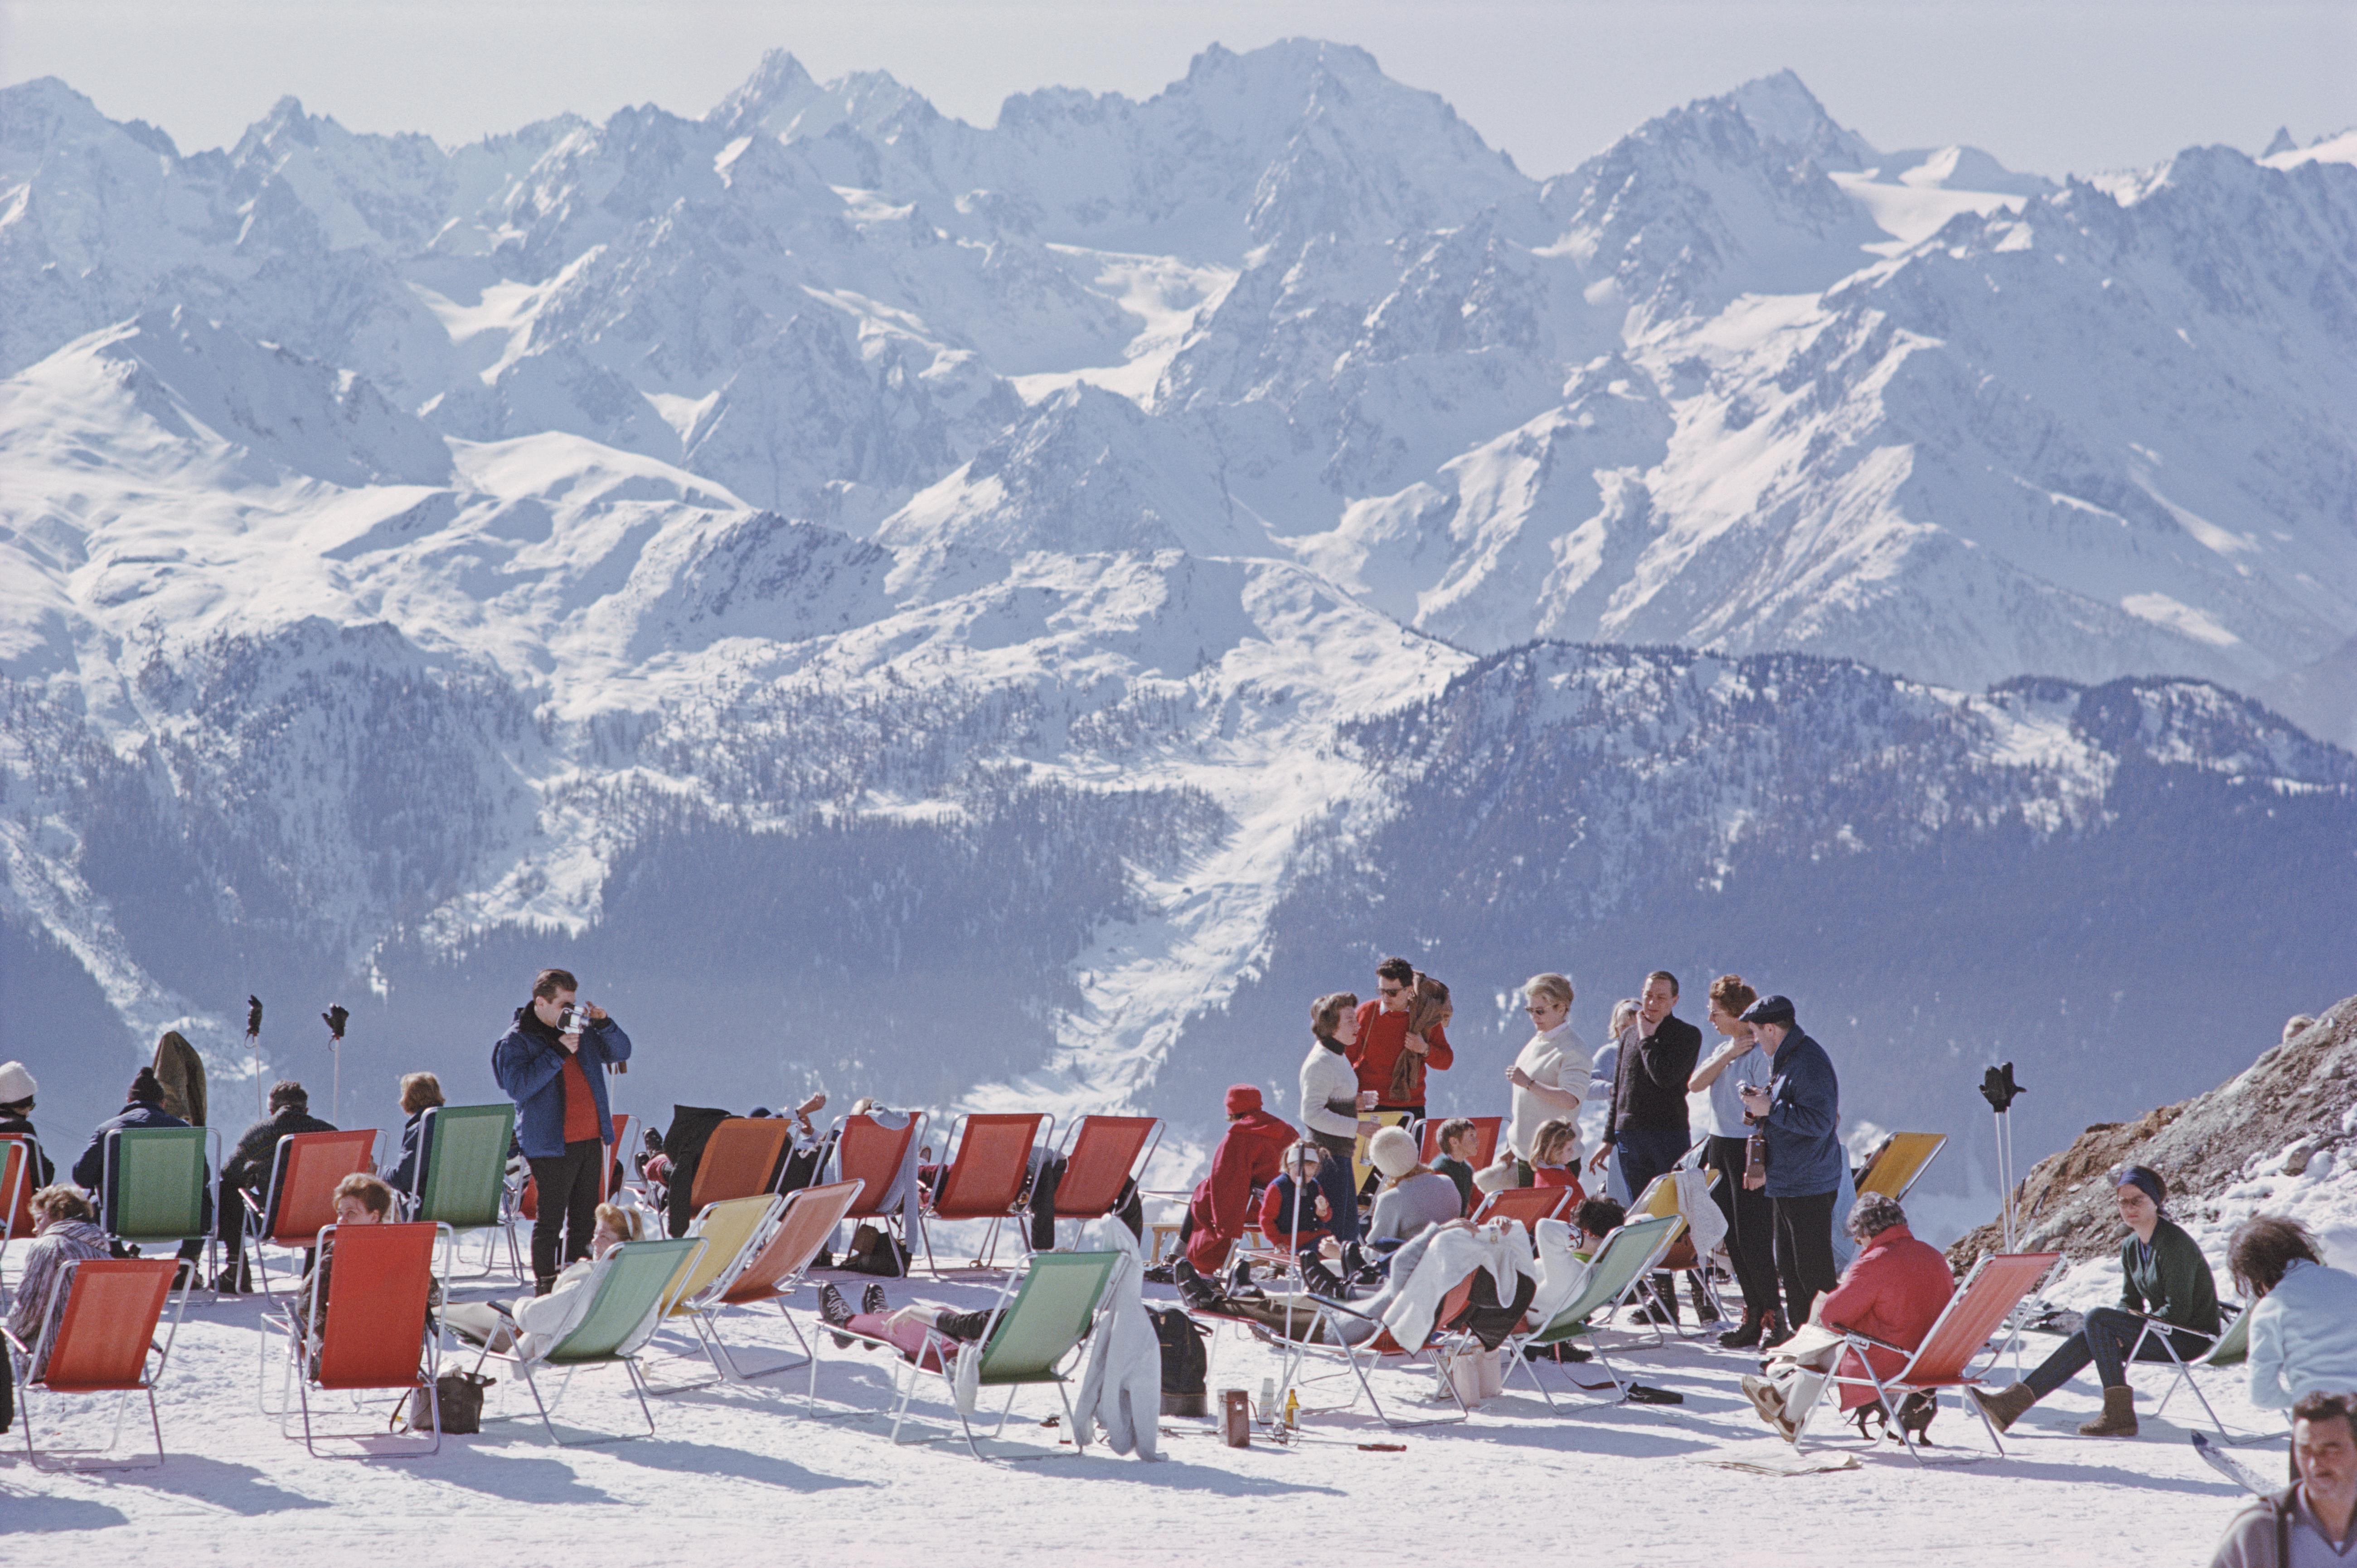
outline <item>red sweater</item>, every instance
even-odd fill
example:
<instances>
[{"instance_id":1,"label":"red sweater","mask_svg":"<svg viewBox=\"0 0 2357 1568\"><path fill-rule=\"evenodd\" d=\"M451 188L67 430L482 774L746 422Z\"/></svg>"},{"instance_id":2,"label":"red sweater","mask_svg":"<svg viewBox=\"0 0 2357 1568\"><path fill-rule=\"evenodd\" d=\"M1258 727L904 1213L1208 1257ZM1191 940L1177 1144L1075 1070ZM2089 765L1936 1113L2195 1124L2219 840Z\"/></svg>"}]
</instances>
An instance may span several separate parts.
<instances>
[{"instance_id":1,"label":"red sweater","mask_svg":"<svg viewBox=\"0 0 2357 1568\"><path fill-rule=\"evenodd\" d=\"M1411 1070L1408 1098L1403 1101L1391 1101L1387 1093L1395 1063L1406 1046L1408 1011L1384 1012L1378 998L1362 1003L1357 1013L1357 1036L1346 1057L1357 1073L1360 1090L1376 1092L1382 1109L1422 1108L1425 1101L1426 1070L1447 1070L1453 1063L1453 1052L1442 1029L1436 1027L1428 1032L1429 1049L1422 1065Z\"/></svg>"},{"instance_id":2,"label":"red sweater","mask_svg":"<svg viewBox=\"0 0 2357 1568\"><path fill-rule=\"evenodd\" d=\"M1870 1240L1852 1262L1836 1289L1826 1297L1819 1317L1827 1326L1855 1331L1910 1350L1921 1344L1954 1292L1953 1276L1942 1252L1914 1238L1904 1224L1887 1229ZM1907 1359L1887 1350L1868 1351L1876 1374L1887 1380L1903 1369ZM1875 1402L1871 1383L1842 1385L1842 1408L1846 1411ZM1864 1380L1867 1374L1856 1352L1845 1353L1841 1375Z\"/></svg>"},{"instance_id":3,"label":"red sweater","mask_svg":"<svg viewBox=\"0 0 2357 1568\"><path fill-rule=\"evenodd\" d=\"M595 1100L578 1053L566 1053L561 1071L565 1107L565 1138L567 1144L601 1139L601 1129Z\"/></svg>"},{"instance_id":4,"label":"red sweater","mask_svg":"<svg viewBox=\"0 0 2357 1568\"><path fill-rule=\"evenodd\" d=\"M1232 1122L1214 1154L1210 1173L1194 1190L1189 1208L1193 1226L1187 1254L1199 1272L1211 1275L1224 1263L1231 1246L1251 1221L1253 1195L1280 1174L1284 1151L1297 1139L1293 1126L1264 1111L1254 1111Z\"/></svg>"}]
</instances>

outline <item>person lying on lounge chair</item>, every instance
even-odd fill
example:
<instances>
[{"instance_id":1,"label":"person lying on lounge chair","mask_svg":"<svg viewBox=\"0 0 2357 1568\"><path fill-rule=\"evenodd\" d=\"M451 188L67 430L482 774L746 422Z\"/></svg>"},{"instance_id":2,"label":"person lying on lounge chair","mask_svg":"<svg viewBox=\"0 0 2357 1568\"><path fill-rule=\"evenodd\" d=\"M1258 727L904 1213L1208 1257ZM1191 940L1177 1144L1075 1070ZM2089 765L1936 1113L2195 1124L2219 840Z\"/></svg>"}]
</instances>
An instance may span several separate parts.
<instances>
[{"instance_id":1,"label":"person lying on lounge chair","mask_svg":"<svg viewBox=\"0 0 2357 1568\"><path fill-rule=\"evenodd\" d=\"M959 1343L975 1343L986 1337L998 1313L995 1308L966 1312L913 1305L891 1310L880 1283L869 1282L864 1286L861 1310L854 1313L833 1281L820 1285L821 1319L829 1326L832 1337L837 1348L848 1348L858 1335L862 1349L874 1351L879 1340L898 1349L904 1359L914 1362L922 1355L925 1369L941 1372L940 1348L933 1336Z\"/></svg>"},{"instance_id":2,"label":"person lying on lounge chair","mask_svg":"<svg viewBox=\"0 0 2357 1568\"><path fill-rule=\"evenodd\" d=\"M444 1320L465 1338L501 1354L515 1354L528 1360L539 1356L574 1329L595 1296L594 1285L612 1249L629 1238L631 1221L623 1209L610 1203L597 1206L590 1257L565 1266L546 1296L525 1294L506 1308L490 1302L456 1304L444 1310Z\"/></svg>"},{"instance_id":3,"label":"person lying on lounge chair","mask_svg":"<svg viewBox=\"0 0 2357 1568\"><path fill-rule=\"evenodd\" d=\"M1809 1321L1814 1332L1794 1335L1770 1362L1768 1376L1745 1376L1741 1386L1761 1417L1790 1443L1839 1357L1843 1411L1880 1408L1877 1394L1856 1351L1842 1351L1842 1334L1852 1331L1899 1348L1868 1350L1874 1374L1887 1380L1903 1369L1910 1353L1921 1343L1954 1293L1953 1276L1941 1252L1912 1236L1900 1204L1884 1194L1868 1193L1856 1200L1846 1228L1861 1248L1835 1290L1818 1295ZM1899 1419L1910 1432L1928 1426L1934 1405L1929 1394L1917 1393L1901 1402ZM1867 1417L1857 1416L1862 1434Z\"/></svg>"}]
</instances>

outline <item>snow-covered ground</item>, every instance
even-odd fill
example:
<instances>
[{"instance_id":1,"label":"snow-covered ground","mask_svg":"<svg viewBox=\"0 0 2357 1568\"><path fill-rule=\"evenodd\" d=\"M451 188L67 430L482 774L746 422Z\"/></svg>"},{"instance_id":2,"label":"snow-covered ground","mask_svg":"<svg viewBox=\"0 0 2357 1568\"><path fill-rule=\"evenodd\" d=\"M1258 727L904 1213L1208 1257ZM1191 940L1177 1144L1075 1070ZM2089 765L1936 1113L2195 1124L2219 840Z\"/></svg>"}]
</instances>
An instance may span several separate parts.
<instances>
[{"instance_id":1,"label":"snow-covered ground","mask_svg":"<svg viewBox=\"0 0 2357 1568\"><path fill-rule=\"evenodd\" d=\"M2075 1382L2018 1424L2001 1459L1953 1405L1933 1424L1941 1463L1919 1469L1893 1442L1867 1449L1822 1417L1811 1447L1856 1455L1855 1468L1777 1477L1708 1464L1729 1451L1775 1448L1737 1387L1751 1360L1695 1340L1653 1348L1631 1331L1621 1364L1642 1380L1685 1395L1682 1407L1588 1405L1557 1381L1555 1413L1519 1380L1464 1423L1393 1434L1359 1410L1307 1413L1295 1444L1227 1449L1206 1422L1165 1418L1159 1464L1092 1453L1038 1464L978 1465L954 1441L890 1446L884 1364L822 1341L816 1413L804 1413L794 1375L775 1393L705 1390L656 1400L657 1436L587 1449L551 1447L519 1387L495 1387L485 1434L447 1440L437 1457L315 1460L257 1409L257 1304L198 1299L181 1329L161 1397L167 1466L95 1477L36 1474L15 1449L0 1459L0 1534L49 1539L12 1541L9 1560L116 1563L163 1552L178 1562L388 1560L415 1547L500 1564L707 1561L749 1552L770 1563L1154 1563L1330 1561L1338 1552L1467 1552L1512 1562L1566 1552L1599 1563L1815 1564L1835 1562L2201 1563L2240 1500L2188 1444L2199 1410L2180 1395L2159 1421L2147 1413L2165 1381L2158 1369L2139 1369L2147 1420L2136 1441L2088 1441L2071 1431L2096 1407L2092 1386ZM2281 1469L2280 1418L2248 1404L2237 1371L2199 1373L2211 1403L2235 1432L2263 1437L2240 1454L2262 1476ZM2357 1181L2324 1172L2292 1194L2245 1194L2236 1208L2290 1197L2309 1222L2340 1238L2357 1223ZM610 1430L634 1415L618 1373L586 1373L558 1412ZM1276 1365L1267 1350L1222 1332L1210 1384L1256 1391ZM887 1283L891 1303L985 1304L995 1287L966 1275ZM1035 1389L1018 1398L1007 1441L1041 1453L1060 1436L1050 1395ZM1398 1414L1432 1414L1430 1376L1388 1370L1377 1384ZM784 1348L779 1319L746 1314L730 1326L732 1344ZM938 1400L919 1406L934 1435L949 1417ZM1340 1383L1313 1386L1310 1405L1340 1403ZM2022 1352L2027 1366L2054 1342L2033 1335ZM2102 1294L2098 1269L2072 1282Z\"/></svg>"}]
</instances>

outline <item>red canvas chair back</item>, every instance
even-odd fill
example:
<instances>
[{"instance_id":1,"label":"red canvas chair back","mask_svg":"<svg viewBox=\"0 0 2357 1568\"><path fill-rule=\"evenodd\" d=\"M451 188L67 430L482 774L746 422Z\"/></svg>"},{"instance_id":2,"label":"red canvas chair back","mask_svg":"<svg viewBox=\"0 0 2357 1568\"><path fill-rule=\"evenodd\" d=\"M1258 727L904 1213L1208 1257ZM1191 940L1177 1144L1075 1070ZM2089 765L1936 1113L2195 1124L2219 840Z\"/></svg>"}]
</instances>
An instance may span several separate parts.
<instances>
[{"instance_id":1,"label":"red canvas chair back","mask_svg":"<svg viewBox=\"0 0 2357 1568\"><path fill-rule=\"evenodd\" d=\"M993 1218L1008 1214L1025 1189L1029 1159L1046 1118L1040 1113L969 1114L953 1161L938 1184L931 1208L934 1217L945 1219Z\"/></svg>"},{"instance_id":2,"label":"red canvas chair back","mask_svg":"<svg viewBox=\"0 0 2357 1568\"><path fill-rule=\"evenodd\" d=\"M1477 1170L1493 1162L1504 1119L1499 1116L1470 1117L1475 1132L1475 1151L1469 1162ZM1438 1139L1440 1127L1448 1118L1431 1117L1424 1121L1422 1133L1421 1158L1427 1165L1439 1155Z\"/></svg>"},{"instance_id":3,"label":"red canvas chair back","mask_svg":"<svg viewBox=\"0 0 2357 1568\"><path fill-rule=\"evenodd\" d=\"M837 1144L837 1178L863 1181L863 1190L845 1213L846 1219L875 1216L900 1171L908 1150L923 1122L922 1113L911 1113L907 1125L896 1131L886 1127L863 1113L845 1117L840 1127Z\"/></svg>"},{"instance_id":4,"label":"red canvas chair back","mask_svg":"<svg viewBox=\"0 0 2357 1568\"><path fill-rule=\"evenodd\" d=\"M326 1389L350 1390L401 1388L417 1384L437 1227L430 1223L339 1226L328 1232L333 1254L326 1317L314 1381Z\"/></svg>"},{"instance_id":5,"label":"red canvas chair back","mask_svg":"<svg viewBox=\"0 0 2357 1568\"><path fill-rule=\"evenodd\" d=\"M1502 1188L1489 1195L1471 1217L1476 1224L1494 1219L1517 1221L1534 1232L1538 1220L1561 1217L1561 1211L1574 1199L1575 1188L1533 1187Z\"/></svg>"},{"instance_id":6,"label":"red canvas chair back","mask_svg":"<svg viewBox=\"0 0 2357 1568\"><path fill-rule=\"evenodd\" d=\"M725 1305L740 1305L771 1299L780 1294L779 1283L800 1273L823 1245L859 1194L863 1184L856 1178L791 1193L771 1236L721 1298Z\"/></svg>"},{"instance_id":7,"label":"red canvas chair back","mask_svg":"<svg viewBox=\"0 0 2357 1568\"><path fill-rule=\"evenodd\" d=\"M6 1212L0 1212L0 1240L28 1237L34 1230L29 1200L35 1187L31 1157L33 1142L22 1133L0 1134L0 1206L5 1206Z\"/></svg>"},{"instance_id":8,"label":"red canvas chair back","mask_svg":"<svg viewBox=\"0 0 2357 1568\"><path fill-rule=\"evenodd\" d=\"M1110 1215L1118 1204L1140 1155L1159 1124L1157 1118L1144 1116L1086 1115L1077 1122L1064 1173L1058 1186L1053 1212L1058 1219L1093 1219Z\"/></svg>"},{"instance_id":9,"label":"red canvas chair back","mask_svg":"<svg viewBox=\"0 0 2357 1568\"><path fill-rule=\"evenodd\" d=\"M91 1260L71 1263L71 1283L41 1381L54 1391L80 1393L136 1389L142 1386L145 1359L173 1283L175 1261L168 1259Z\"/></svg>"},{"instance_id":10,"label":"red canvas chair back","mask_svg":"<svg viewBox=\"0 0 2357 1568\"><path fill-rule=\"evenodd\" d=\"M310 1248L320 1230L336 1222L334 1190L346 1176L370 1171L377 1131L372 1129L291 1134L282 1140L274 1182L275 1208L265 1210L272 1221L267 1234L261 1239L278 1247Z\"/></svg>"},{"instance_id":11,"label":"red canvas chair back","mask_svg":"<svg viewBox=\"0 0 2357 1568\"><path fill-rule=\"evenodd\" d=\"M717 1124L705 1145L691 1190L690 1207L696 1211L712 1203L769 1193L791 1133L791 1124L785 1118L729 1118Z\"/></svg>"},{"instance_id":12,"label":"red canvas chair back","mask_svg":"<svg viewBox=\"0 0 2357 1568\"><path fill-rule=\"evenodd\" d=\"M606 1146L606 1156L600 1166L599 1202L608 1201L612 1196L615 1165L627 1150L627 1133L631 1117L623 1113L611 1113L610 1118L614 1133L613 1141Z\"/></svg>"},{"instance_id":13,"label":"red canvas chair back","mask_svg":"<svg viewBox=\"0 0 2357 1568\"><path fill-rule=\"evenodd\" d=\"M1910 1386L1944 1386L1964 1382L1965 1366L1984 1348L2016 1305L2060 1258L2057 1252L1989 1255L1984 1258L1952 1298L1897 1380Z\"/></svg>"}]
</instances>

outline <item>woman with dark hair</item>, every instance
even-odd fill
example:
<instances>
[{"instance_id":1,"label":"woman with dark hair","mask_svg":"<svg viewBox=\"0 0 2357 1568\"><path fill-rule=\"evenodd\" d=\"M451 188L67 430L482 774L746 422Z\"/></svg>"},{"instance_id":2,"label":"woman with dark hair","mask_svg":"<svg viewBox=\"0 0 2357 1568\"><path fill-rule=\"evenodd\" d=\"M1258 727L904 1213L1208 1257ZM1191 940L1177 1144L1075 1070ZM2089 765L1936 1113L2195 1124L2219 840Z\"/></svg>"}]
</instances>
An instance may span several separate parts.
<instances>
[{"instance_id":1,"label":"woman with dark hair","mask_svg":"<svg viewBox=\"0 0 2357 1568\"><path fill-rule=\"evenodd\" d=\"M1727 1222L1727 1250L1745 1304L1741 1326L1719 1336L1722 1347L1745 1349L1778 1338L1778 1278L1773 1256L1774 1210L1763 1188L1745 1186L1749 1132L1740 1097L1744 1084L1764 1084L1772 1077L1768 1053L1760 1047L1754 1026L1740 1018L1759 999L1755 990L1736 974L1719 976L1708 989L1706 1022L1727 1043L1696 1069L1687 1083L1689 1092L1708 1092L1706 1164L1720 1174L1712 1194Z\"/></svg>"},{"instance_id":2,"label":"woman with dark hair","mask_svg":"<svg viewBox=\"0 0 2357 1568\"><path fill-rule=\"evenodd\" d=\"M2248 1391L2253 1402L2262 1408L2288 1410L2310 1394L2357 1394L2357 1275L2324 1264L2311 1233L2293 1219L2261 1214L2245 1220L2233 1235L2228 1254L2233 1277L2250 1301Z\"/></svg>"},{"instance_id":3,"label":"woman with dark hair","mask_svg":"<svg viewBox=\"0 0 2357 1568\"><path fill-rule=\"evenodd\" d=\"M1358 1039L1357 996L1341 991L1318 998L1311 1011L1313 1043L1299 1069L1298 1115L1308 1139L1340 1165L1341 1180L1326 1185L1340 1190L1329 1193L1334 1214L1328 1224L1340 1240L1355 1240L1361 1233L1359 1197L1351 1180L1358 1138L1373 1133L1380 1123L1359 1111L1359 1081L1348 1054Z\"/></svg>"},{"instance_id":4,"label":"woman with dark hair","mask_svg":"<svg viewBox=\"0 0 2357 1568\"><path fill-rule=\"evenodd\" d=\"M2136 1436L2138 1429L2125 1363L2150 1318L2157 1334L2142 1339L2136 1359L2165 1361L2170 1358L2157 1335L2167 1332L2179 1358L2189 1360L2205 1352L2220 1330L2221 1319L2212 1273L2197 1242L2161 1212L2168 1192L2161 1176L2147 1166L2131 1164L2116 1167L2112 1176L2121 1217L2130 1230L2122 1245L2123 1292L2118 1308L2097 1307L2088 1312L2083 1325L2023 1380L1990 1395L1969 1386L1966 1391L2000 1433L2033 1405L2093 1361L2103 1386L2104 1412L2077 1429L2084 1436Z\"/></svg>"}]
</instances>

